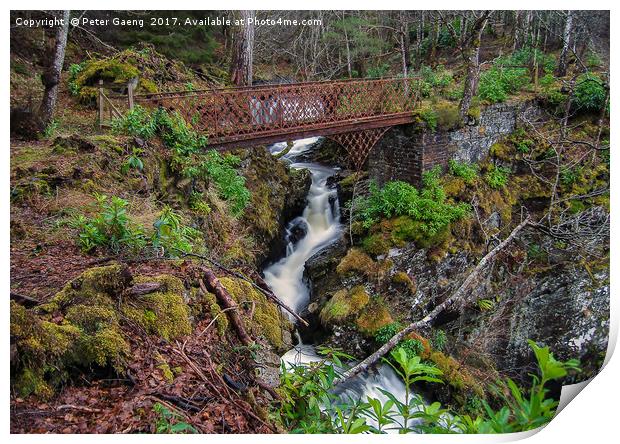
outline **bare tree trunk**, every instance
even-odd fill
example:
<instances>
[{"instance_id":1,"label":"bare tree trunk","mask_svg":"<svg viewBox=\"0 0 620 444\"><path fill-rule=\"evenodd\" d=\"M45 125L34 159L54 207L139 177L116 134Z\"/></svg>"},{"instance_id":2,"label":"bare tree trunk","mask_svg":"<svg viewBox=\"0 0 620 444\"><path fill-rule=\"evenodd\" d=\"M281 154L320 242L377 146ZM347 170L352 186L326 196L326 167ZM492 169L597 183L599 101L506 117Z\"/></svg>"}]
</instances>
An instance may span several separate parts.
<instances>
[{"instance_id":1,"label":"bare tree trunk","mask_svg":"<svg viewBox=\"0 0 620 444\"><path fill-rule=\"evenodd\" d=\"M240 10L238 14L239 25L234 27L234 35L233 50L231 64L231 80L234 85L239 86L252 86L253 72L252 68L253 62L253 53L255 28L253 22L251 24L249 19L254 17L254 11L250 10Z\"/></svg>"},{"instance_id":2,"label":"bare tree trunk","mask_svg":"<svg viewBox=\"0 0 620 444\"><path fill-rule=\"evenodd\" d=\"M488 15L484 15L474 22L472 31L473 37L468 48L464 48L463 56L467 65L463 97L460 104L460 114L462 119L465 119L469 110L473 98L477 92L479 77L479 58L480 44L483 32L488 20Z\"/></svg>"},{"instance_id":3,"label":"bare tree trunk","mask_svg":"<svg viewBox=\"0 0 620 444\"><path fill-rule=\"evenodd\" d=\"M519 49L520 41L520 32L521 32L519 24L520 24L520 19L521 11L516 10L518 11L514 11L514 17L513 48L513 52Z\"/></svg>"},{"instance_id":4,"label":"bare tree trunk","mask_svg":"<svg viewBox=\"0 0 620 444\"><path fill-rule=\"evenodd\" d=\"M45 88L42 101L39 110L39 119L42 129L46 128L52 121L56 105L58 93L58 86L60 82L62 68L64 63L65 53L69 28L69 20L70 10L63 10L61 16L62 22L56 32L54 49L51 58L49 67L42 77L42 81Z\"/></svg>"},{"instance_id":5,"label":"bare tree trunk","mask_svg":"<svg viewBox=\"0 0 620 444\"><path fill-rule=\"evenodd\" d=\"M572 11L568 11L565 23L564 31L563 36L563 45L558 64L557 75L561 77L565 76L567 72L568 60L568 54L570 47L570 39L572 28L573 15Z\"/></svg>"},{"instance_id":6,"label":"bare tree trunk","mask_svg":"<svg viewBox=\"0 0 620 444\"><path fill-rule=\"evenodd\" d=\"M474 284L480 274L499 252L505 248L516 236L522 229L530 223L529 217L512 230L506 239L505 239L486 255L482 258L478 264L461 285L450 297L436 307L422 319L411 323L404 329L395 335L381 347L371 355L347 371L339 378L334 381L334 386L366 370L373 365L384 356L409 334L417 330L428 328L434 319L445 310L460 301L464 301L471 293L469 287Z\"/></svg>"},{"instance_id":7,"label":"bare tree trunk","mask_svg":"<svg viewBox=\"0 0 620 444\"><path fill-rule=\"evenodd\" d=\"M343 28L344 32L346 49L347 67L348 77L352 79L352 67L351 54L348 35L347 30L347 25L345 21L345 18L344 11L342 16L343 24Z\"/></svg>"}]
</instances>

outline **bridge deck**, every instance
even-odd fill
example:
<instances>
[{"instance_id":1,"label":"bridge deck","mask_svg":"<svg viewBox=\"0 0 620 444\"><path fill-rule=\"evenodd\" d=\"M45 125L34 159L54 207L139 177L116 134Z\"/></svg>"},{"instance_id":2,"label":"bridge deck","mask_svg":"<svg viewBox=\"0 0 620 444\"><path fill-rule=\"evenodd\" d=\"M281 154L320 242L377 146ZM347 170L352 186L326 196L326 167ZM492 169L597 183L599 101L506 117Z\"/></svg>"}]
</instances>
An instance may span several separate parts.
<instances>
[{"instance_id":1,"label":"bridge deck","mask_svg":"<svg viewBox=\"0 0 620 444\"><path fill-rule=\"evenodd\" d=\"M415 79L392 78L388 79L367 79L270 85L236 88L227 88L177 93L163 93L134 96L135 103L149 108L160 107L179 112L195 129L208 135L210 146L223 148L268 143L313 136L325 136L393 126L413 121L413 112L417 103Z\"/></svg>"}]
</instances>

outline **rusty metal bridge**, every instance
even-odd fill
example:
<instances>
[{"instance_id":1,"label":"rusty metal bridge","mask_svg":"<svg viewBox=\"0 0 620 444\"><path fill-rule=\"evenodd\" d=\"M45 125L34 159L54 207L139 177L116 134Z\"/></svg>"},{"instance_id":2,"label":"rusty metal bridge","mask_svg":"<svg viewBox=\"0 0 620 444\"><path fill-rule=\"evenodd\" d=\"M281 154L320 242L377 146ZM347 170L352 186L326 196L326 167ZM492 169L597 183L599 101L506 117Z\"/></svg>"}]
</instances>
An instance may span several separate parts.
<instances>
[{"instance_id":1,"label":"rusty metal bridge","mask_svg":"<svg viewBox=\"0 0 620 444\"><path fill-rule=\"evenodd\" d=\"M148 108L162 107L172 112L177 112L193 125L194 129L207 135L210 147L221 149L252 146L315 136L326 136L332 138L345 148L354 167L361 168L371 150L384 133L392 126L413 122L413 112L417 104L416 81L410 78L390 78L311 82L214 89L208 90L134 95L129 90L129 108L138 105Z\"/></svg>"}]
</instances>

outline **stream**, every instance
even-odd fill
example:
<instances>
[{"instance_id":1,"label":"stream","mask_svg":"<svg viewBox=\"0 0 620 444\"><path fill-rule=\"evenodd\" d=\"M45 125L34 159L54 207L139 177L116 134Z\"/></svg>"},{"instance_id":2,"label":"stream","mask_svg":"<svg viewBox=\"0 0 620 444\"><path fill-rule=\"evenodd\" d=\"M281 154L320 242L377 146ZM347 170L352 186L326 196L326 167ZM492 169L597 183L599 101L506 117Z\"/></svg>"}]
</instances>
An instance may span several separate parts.
<instances>
[{"instance_id":1,"label":"stream","mask_svg":"<svg viewBox=\"0 0 620 444\"><path fill-rule=\"evenodd\" d=\"M306 261L319 251L334 242L341 236L343 228L340 222L340 211L336 189L328 186L327 182L329 177L336 173L336 169L312 163L295 163L295 158L309 148L318 138L296 140L291 149L283 158L291 163L292 168L305 168L310 171L312 180L307 199L307 205L302 215L289 222L286 232L287 249L285 256L264 270L264 279L278 298L299 313L309 304L310 294L308 283L304 279L304 269ZM368 395L386 402L387 398L379 389L387 390L403 402L405 398L405 385L389 365L380 365L377 369L351 379L338 387L338 394L342 397L365 400ZM281 357L282 361L288 364L305 364L322 360L312 344L303 344L297 335L299 343ZM274 144L270 149L272 154L277 154L286 148L286 143Z\"/></svg>"}]
</instances>

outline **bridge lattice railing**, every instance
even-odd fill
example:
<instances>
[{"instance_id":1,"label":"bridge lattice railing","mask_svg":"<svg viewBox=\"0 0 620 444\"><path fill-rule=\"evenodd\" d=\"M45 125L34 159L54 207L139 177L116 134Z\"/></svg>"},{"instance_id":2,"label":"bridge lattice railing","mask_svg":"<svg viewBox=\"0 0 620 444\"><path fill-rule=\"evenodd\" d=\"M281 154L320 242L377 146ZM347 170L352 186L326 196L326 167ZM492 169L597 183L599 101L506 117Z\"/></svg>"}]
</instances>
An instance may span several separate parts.
<instances>
[{"instance_id":1,"label":"bridge lattice railing","mask_svg":"<svg viewBox=\"0 0 620 444\"><path fill-rule=\"evenodd\" d=\"M161 107L173 112L179 112L195 129L208 134L210 144L233 142L273 134L279 134L301 130L308 131L354 123L361 125L376 118L409 114L414 110L417 100L416 80L409 78L391 78L297 83L183 92L136 95L134 99L135 103L148 108Z\"/></svg>"}]
</instances>

